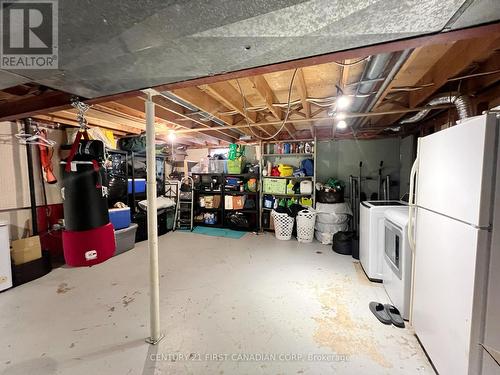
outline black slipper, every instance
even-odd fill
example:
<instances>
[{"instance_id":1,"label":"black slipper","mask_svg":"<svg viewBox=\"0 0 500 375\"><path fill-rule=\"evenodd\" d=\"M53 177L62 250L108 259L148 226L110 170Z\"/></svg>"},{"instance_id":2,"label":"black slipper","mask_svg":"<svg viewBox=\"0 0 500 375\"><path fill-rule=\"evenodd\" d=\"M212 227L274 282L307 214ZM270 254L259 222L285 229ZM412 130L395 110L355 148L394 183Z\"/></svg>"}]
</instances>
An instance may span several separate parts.
<instances>
[{"instance_id":1,"label":"black slipper","mask_svg":"<svg viewBox=\"0 0 500 375\"><path fill-rule=\"evenodd\" d=\"M402 318L398 309L394 306L389 304L384 304L384 308L390 319L393 325L400 328L405 328L405 324Z\"/></svg>"},{"instance_id":2,"label":"black slipper","mask_svg":"<svg viewBox=\"0 0 500 375\"><path fill-rule=\"evenodd\" d=\"M384 324L388 325L392 323L392 321L390 317L385 309L383 304L376 302L370 302L369 305L370 310L375 316L378 320Z\"/></svg>"}]
</instances>

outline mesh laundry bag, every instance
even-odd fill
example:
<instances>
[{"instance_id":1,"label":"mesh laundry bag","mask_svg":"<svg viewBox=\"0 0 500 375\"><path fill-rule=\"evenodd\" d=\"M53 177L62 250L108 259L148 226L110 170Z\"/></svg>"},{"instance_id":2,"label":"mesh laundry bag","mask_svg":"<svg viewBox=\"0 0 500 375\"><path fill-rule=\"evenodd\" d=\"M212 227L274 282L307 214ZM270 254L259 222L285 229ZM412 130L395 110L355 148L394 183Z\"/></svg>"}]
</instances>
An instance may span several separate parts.
<instances>
[{"instance_id":1,"label":"mesh laundry bag","mask_svg":"<svg viewBox=\"0 0 500 375\"><path fill-rule=\"evenodd\" d=\"M279 213L273 210L271 214L274 221L275 237L280 240L291 240L292 234L295 218L291 217L286 213Z\"/></svg>"},{"instance_id":2,"label":"mesh laundry bag","mask_svg":"<svg viewBox=\"0 0 500 375\"><path fill-rule=\"evenodd\" d=\"M297 241L304 243L309 243L313 241L314 235L316 217L317 213L311 209L306 209L308 210L303 210L298 213L297 218Z\"/></svg>"}]
</instances>

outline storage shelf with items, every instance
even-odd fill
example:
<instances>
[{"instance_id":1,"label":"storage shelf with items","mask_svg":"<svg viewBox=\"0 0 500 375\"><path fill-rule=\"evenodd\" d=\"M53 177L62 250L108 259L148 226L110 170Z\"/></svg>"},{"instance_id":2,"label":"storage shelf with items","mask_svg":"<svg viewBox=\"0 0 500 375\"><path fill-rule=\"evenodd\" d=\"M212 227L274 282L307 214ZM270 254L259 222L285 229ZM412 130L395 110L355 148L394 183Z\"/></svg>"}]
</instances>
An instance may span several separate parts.
<instances>
[{"instance_id":1,"label":"storage shelf with items","mask_svg":"<svg viewBox=\"0 0 500 375\"><path fill-rule=\"evenodd\" d=\"M262 142L261 147L262 152L261 159L261 187L262 197L260 217L262 229L273 230L270 212L279 205L287 207L293 204L299 204L305 207L315 207L316 162L316 139L313 140L299 140L276 142Z\"/></svg>"},{"instance_id":2,"label":"storage shelf with items","mask_svg":"<svg viewBox=\"0 0 500 375\"><path fill-rule=\"evenodd\" d=\"M223 217L222 196L223 176L219 173L193 173L192 176L194 184L194 224L200 226L221 227L222 217Z\"/></svg>"},{"instance_id":3,"label":"storage shelf with items","mask_svg":"<svg viewBox=\"0 0 500 375\"><path fill-rule=\"evenodd\" d=\"M195 182L195 225L228 228L232 229L254 231L259 229L259 204L260 198L259 189L260 185L259 180L259 175L254 173L239 173L235 174L219 173L193 173L192 175Z\"/></svg>"}]
</instances>

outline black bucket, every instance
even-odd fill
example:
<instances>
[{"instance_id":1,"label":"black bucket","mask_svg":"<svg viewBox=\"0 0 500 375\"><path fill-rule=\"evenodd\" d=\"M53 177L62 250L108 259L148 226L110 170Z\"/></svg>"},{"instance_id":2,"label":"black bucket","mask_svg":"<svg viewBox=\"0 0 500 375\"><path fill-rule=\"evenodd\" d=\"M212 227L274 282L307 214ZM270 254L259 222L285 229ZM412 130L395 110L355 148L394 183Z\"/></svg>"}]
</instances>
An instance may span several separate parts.
<instances>
[{"instance_id":1,"label":"black bucket","mask_svg":"<svg viewBox=\"0 0 500 375\"><path fill-rule=\"evenodd\" d=\"M66 161L61 161L61 169L63 190L63 201L65 228L70 231L84 231L101 227L109 223L108 205L104 169L101 167L99 173L95 171L92 162L80 161L72 161L77 170L66 172Z\"/></svg>"},{"instance_id":2,"label":"black bucket","mask_svg":"<svg viewBox=\"0 0 500 375\"><path fill-rule=\"evenodd\" d=\"M352 255L353 247L353 239L356 233L352 232L336 232L333 237L333 243L332 247L333 251L343 255Z\"/></svg>"},{"instance_id":3,"label":"black bucket","mask_svg":"<svg viewBox=\"0 0 500 375\"><path fill-rule=\"evenodd\" d=\"M353 239L352 244L352 257L355 259L359 260L359 237L355 236Z\"/></svg>"}]
</instances>

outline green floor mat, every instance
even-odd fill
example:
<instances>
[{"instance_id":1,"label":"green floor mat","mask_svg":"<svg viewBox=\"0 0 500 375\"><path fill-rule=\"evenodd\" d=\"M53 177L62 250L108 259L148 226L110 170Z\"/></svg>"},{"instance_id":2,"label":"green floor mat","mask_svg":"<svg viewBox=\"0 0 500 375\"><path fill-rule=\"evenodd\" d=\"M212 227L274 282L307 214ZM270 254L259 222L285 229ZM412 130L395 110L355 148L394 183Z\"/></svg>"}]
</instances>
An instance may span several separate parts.
<instances>
[{"instance_id":1,"label":"green floor mat","mask_svg":"<svg viewBox=\"0 0 500 375\"><path fill-rule=\"evenodd\" d=\"M195 227L192 233L202 234L212 236L219 237L223 237L235 239L239 239L241 238L249 232L231 230L231 229L220 228L216 228L199 226Z\"/></svg>"}]
</instances>

